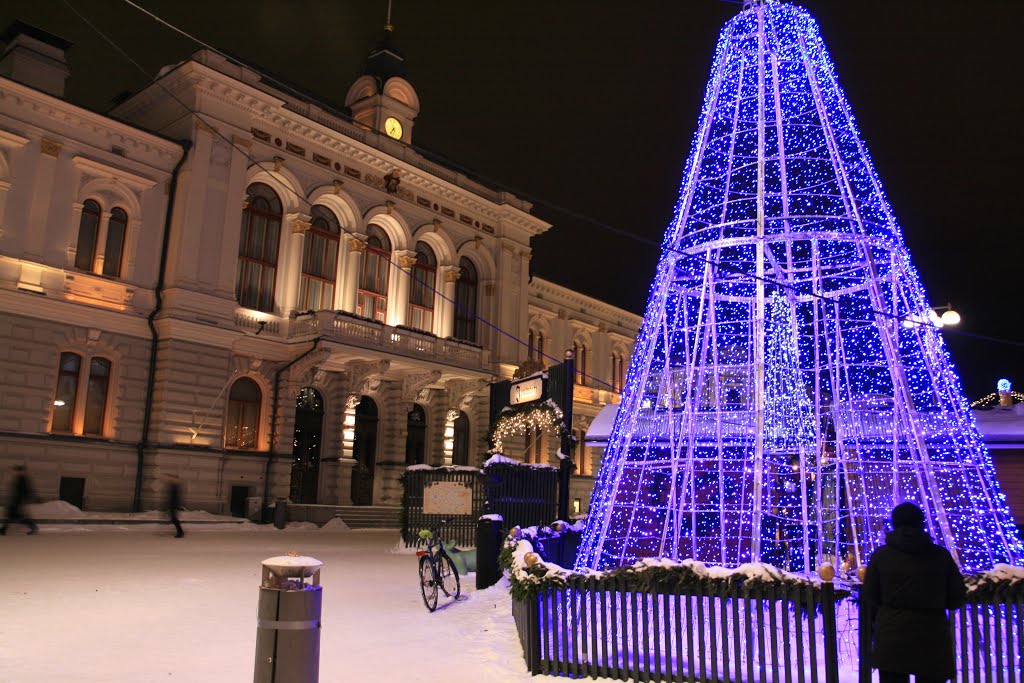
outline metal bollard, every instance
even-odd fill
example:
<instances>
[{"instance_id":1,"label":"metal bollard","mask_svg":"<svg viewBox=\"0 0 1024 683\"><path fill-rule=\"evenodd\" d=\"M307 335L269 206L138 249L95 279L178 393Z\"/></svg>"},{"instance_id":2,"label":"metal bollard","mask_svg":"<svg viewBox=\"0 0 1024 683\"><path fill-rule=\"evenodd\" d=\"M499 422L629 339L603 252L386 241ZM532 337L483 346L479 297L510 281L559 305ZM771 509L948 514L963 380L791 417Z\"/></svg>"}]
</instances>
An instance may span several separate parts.
<instances>
[{"instance_id":1,"label":"metal bollard","mask_svg":"<svg viewBox=\"0 0 1024 683\"><path fill-rule=\"evenodd\" d=\"M487 588L495 584L501 577L501 570L498 563L498 559L503 541L501 530L503 520L500 515L493 514L481 517L478 521L477 537L476 578L476 589L482 589Z\"/></svg>"},{"instance_id":2,"label":"metal bollard","mask_svg":"<svg viewBox=\"0 0 1024 683\"><path fill-rule=\"evenodd\" d=\"M259 597L254 676L254 683L317 683L319 676L319 661L322 597L320 582L321 561L311 557L289 555L270 558L262 562L262 579Z\"/></svg>"}]
</instances>

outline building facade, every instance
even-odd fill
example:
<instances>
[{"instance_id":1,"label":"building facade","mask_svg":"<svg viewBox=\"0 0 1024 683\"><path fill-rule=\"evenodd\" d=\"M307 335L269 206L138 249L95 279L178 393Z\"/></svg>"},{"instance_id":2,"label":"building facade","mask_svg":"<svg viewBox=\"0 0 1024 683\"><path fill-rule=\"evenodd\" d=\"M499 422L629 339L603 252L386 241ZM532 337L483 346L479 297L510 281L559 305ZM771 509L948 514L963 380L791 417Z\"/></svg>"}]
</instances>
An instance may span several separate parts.
<instances>
[{"instance_id":1,"label":"building facade","mask_svg":"<svg viewBox=\"0 0 1024 683\"><path fill-rule=\"evenodd\" d=\"M151 509L160 506L163 474L176 474L186 481L188 508L243 515L254 499L330 505L399 505L403 469L415 463L480 465L487 448L487 386L544 353L556 358L577 345L576 431L583 432L602 404L616 401L641 318L530 275L531 239L552 227L531 214L531 204L431 161L410 145L420 103L387 32L339 111L207 49L162 72L156 81L103 116L63 100L67 42L25 25L9 29L0 72L0 375L4 388L0 411L0 464L27 463L43 499L61 498L89 510ZM572 493L585 509L599 455L581 449ZM536 462L553 459L555 447L528 435L509 454Z\"/></svg>"}]
</instances>

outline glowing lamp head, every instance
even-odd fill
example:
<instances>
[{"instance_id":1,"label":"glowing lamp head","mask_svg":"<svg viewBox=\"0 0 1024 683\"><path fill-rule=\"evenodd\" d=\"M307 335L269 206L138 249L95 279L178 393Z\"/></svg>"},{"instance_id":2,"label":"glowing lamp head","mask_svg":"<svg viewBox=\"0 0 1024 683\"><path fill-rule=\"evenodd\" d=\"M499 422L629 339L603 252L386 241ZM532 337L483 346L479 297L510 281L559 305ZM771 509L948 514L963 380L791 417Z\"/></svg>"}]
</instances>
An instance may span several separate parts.
<instances>
[{"instance_id":1,"label":"glowing lamp head","mask_svg":"<svg viewBox=\"0 0 1024 683\"><path fill-rule=\"evenodd\" d=\"M945 310L940 317L941 322L945 325L958 325L961 321L961 317L959 313L953 310Z\"/></svg>"},{"instance_id":2,"label":"glowing lamp head","mask_svg":"<svg viewBox=\"0 0 1024 683\"><path fill-rule=\"evenodd\" d=\"M1011 382L1007 379L999 379L997 383L997 390L1002 393L1009 393L1012 387Z\"/></svg>"}]
</instances>

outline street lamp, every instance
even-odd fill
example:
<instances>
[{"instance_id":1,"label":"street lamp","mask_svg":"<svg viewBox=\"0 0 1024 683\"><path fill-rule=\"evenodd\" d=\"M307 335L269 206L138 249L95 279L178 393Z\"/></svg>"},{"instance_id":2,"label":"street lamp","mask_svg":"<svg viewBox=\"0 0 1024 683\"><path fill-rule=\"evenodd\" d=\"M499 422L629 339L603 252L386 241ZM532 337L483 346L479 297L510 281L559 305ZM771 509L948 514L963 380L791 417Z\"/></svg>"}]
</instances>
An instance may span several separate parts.
<instances>
[{"instance_id":1,"label":"street lamp","mask_svg":"<svg viewBox=\"0 0 1024 683\"><path fill-rule=\"evenodd\" d=\"M961 322L961 316L957 311L953 310L950 304L935 307L928 309L923 313L916 313L908 315L902 322L903 326L909 329L919 325L930 324L937 328L956 325Z\"/></svg>"}]
</instances>

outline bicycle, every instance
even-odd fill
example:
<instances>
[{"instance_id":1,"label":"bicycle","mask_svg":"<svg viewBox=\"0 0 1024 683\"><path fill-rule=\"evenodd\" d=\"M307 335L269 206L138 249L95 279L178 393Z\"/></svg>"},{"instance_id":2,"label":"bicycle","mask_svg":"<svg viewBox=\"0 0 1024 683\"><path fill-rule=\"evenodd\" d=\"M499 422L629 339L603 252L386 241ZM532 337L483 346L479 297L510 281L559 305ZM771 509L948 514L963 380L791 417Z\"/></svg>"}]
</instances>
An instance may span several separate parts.
<instances>
[{"instance_id":1,"label":"bicycle","mask_svg":"<svg viewBox=\"0 0 1024 683\"><path fill-rule=\"evenodd\" d=\"M417 551L419 559L419 569L420 585L424 604L430 612L436 611L438 596L438 587L448 597L457 600L460 595L460 585L459 574L450 556L446 552L441 540L440 527L433 531L425 529L419 532L419 538L427 542L426 549Z\"/></svg>"}]
</instances>

